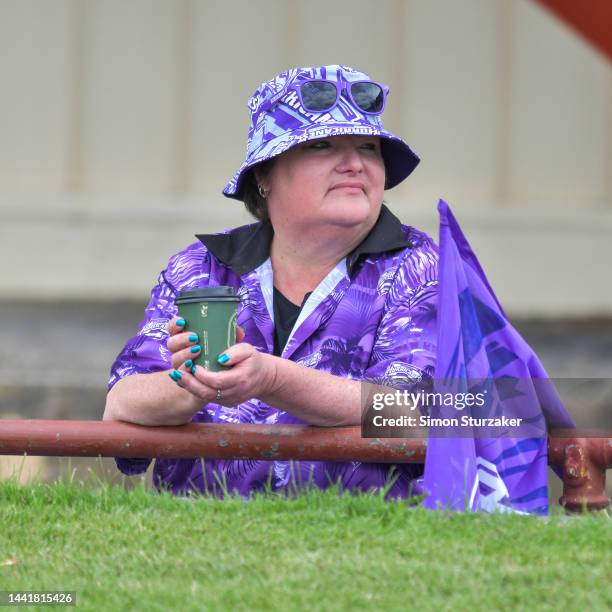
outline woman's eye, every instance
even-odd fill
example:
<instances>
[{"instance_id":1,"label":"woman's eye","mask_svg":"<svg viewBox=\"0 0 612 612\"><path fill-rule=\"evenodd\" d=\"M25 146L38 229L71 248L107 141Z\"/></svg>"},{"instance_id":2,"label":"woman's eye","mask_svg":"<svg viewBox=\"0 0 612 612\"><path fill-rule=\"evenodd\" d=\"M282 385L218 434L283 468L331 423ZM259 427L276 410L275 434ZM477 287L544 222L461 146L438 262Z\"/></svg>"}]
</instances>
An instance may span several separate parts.
<instances>
[{"instance_id":1,"label":"woman's eye","mask_svg":"<svg viewBox=\"0 0 612 612\"><path fill-rule=\"evenodd\" d=\"M377 144L375 143L364 143L362 146L364 149L372 151L377 151Z\"/></svg>"},{"instance_id":2,"label":"woman's eye","mask_svg":"<svg viewBox=\"0 0 612 612\"><path fill-rule=\"evenodd\" d=\"M308 148L313 149L325 149L329 147L330 145L328 141L322 140L324 141L319 141L311 142L308 147Z\"/></svg>"}]
</instances>

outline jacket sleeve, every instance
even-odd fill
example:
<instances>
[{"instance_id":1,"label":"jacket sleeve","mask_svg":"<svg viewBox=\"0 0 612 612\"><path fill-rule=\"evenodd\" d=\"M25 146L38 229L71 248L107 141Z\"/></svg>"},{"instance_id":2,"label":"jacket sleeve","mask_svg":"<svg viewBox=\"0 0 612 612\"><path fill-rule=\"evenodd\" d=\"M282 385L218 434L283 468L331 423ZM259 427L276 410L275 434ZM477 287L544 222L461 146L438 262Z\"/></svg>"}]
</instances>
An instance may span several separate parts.
<instances>
[{"instance_id":1,"label":"jacket sleeve","mask_svg":"<svg viewBox=\"0 0 612 612\"><path fill-rule=\"evenodd\" d=\"M364 375L365 381L388 386L398 389L411 389L415 383L428 386L432 381L436 363L437 329L436 325L438 292L438 257L437 248L429 237L425 237L418 247L407 251L397 269L388 292L385 307L377 331L369 364Z\"/></svg>"},{"instance_id":2,"label":"jacket sleeve","mask_svg":"<svg viewBox=\"0 0 612 612\"><path fill-rule=\"evenodd\" d=\"M171 367L171 354L166 345L168 336L166 325L178 312L175 302L178 293L184 289L207 286L210 276L210 255L201 243L195 243L171 258L166 268L160 273L157 283L152 289L149 302L145 309L145 317L139 324L135 335L129 339L113 363L107 387L109 391L120 379L135 374L144 374L167 370ZM115 458L120 471L129 475L139 474L146 471L152 459L131 459Z\"/></svg>"}]
</instances>

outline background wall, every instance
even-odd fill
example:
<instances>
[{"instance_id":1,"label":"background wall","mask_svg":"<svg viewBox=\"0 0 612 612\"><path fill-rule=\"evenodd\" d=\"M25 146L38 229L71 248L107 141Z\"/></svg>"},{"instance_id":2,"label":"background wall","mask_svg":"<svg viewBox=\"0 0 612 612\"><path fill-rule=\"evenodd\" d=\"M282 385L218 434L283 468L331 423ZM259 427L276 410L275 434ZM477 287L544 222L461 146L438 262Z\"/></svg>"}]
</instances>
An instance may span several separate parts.
<instances>
[{"instance_id":1,"label":"background wall","mask_svg":"<svg viewBox=\"0 0 612 612\"><path fill-rule=\"evenodd\" d=\"M612 285L608 271L612 250L612 70L605 58L532 0L233 0L0 0L0 279L0 299L146 299L157 274L172 253L191 242L193 234L250 222L240 205L221 196L220 190L243 160L248 120L246 101L257 85L289 66L340 63L357 66L392 86L385 125L403 136L423 158L420 167L402 186L386 193L388 204L403 221L437 233L436 202L441 196L451 204L509 313L546 316L612 314Z\"/></svg>"}]
</instances>

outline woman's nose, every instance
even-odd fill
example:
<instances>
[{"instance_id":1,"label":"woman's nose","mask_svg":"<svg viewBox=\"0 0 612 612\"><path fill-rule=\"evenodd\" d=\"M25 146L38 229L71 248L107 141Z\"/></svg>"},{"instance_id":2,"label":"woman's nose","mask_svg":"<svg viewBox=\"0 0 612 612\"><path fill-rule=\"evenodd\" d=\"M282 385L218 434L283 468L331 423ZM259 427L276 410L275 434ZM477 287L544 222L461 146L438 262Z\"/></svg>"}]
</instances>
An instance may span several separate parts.
<instances>
[{"instance_id":1,"label":"woman's nose","mask_svg":"<svg viewBox=\"0 0 612 612\"><path fill-rule=\"evenodd\" d=\"M355 147L351 146L343 147L339 150L339 158L337 166L338 171L345 172L349 171L356 172L360 171L363 167L363 161L359 152Z\"/></svg>"}]
</instances>

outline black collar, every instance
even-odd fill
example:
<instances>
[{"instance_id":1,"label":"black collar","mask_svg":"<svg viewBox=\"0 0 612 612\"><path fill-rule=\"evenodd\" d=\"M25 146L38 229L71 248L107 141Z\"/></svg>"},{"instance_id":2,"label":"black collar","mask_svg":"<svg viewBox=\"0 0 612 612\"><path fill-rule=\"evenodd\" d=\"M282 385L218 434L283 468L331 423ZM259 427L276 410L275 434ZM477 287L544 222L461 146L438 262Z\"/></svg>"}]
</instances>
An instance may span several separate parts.
<instances>
[{"instance_id":1,"label":"black collar","mask_svg":"<svg viewBox=\"0 0 612 612\"><path fill-rule=\"evenodd\" d=\"M274 232L270 222L266 221L238 228L226 234L205 234L196 236L216 258L240 276L253 270L263 263L269 256L270 246ZM351 276L360 255L374 254L413 246L411 242L405 238L401 222L384 204L376 223L361 243L346 256L347 270Z\"/></svg>"}]
</instances>

